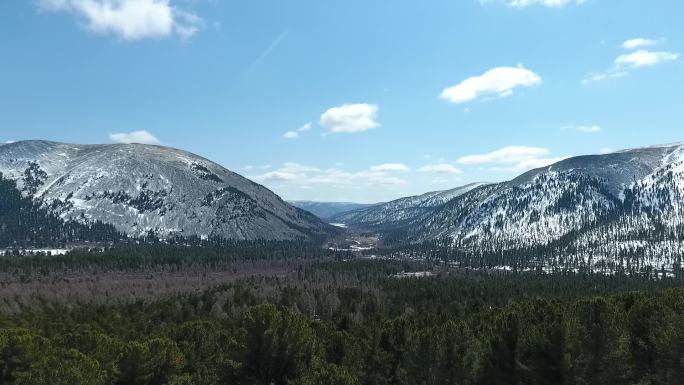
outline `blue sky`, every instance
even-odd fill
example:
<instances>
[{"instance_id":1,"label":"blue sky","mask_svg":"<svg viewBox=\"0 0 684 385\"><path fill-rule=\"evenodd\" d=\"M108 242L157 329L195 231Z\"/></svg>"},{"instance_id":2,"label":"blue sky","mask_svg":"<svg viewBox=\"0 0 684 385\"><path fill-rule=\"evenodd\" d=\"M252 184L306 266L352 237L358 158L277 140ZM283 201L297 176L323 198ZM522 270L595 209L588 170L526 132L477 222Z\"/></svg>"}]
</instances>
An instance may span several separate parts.
<instances>
[{"instance_id":1,"label":"blue sky","mask_svg":"<svg viewBox=\"0 0 684 385\"><path fill-rule=\"evenodd\" d=\"M684 57L684 31L679 20L684 11L684 3L678 0L442 0L438 1L378 0L277 1L273 0L35 0L0 2L0 141L40 138L73 143L152 142L193 151L269 187L287 199L373 202L480 181L498 181L512 178L523 171L569 156L684 140Z\"/></svg>"}]
</instances>

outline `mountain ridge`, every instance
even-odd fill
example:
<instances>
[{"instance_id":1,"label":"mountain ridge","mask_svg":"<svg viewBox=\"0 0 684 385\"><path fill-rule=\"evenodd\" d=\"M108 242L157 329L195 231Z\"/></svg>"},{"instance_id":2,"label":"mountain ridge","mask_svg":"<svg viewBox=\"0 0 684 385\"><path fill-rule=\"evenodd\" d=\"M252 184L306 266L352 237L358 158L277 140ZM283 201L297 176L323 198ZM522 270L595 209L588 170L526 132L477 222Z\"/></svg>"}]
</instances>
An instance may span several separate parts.
<instances>
[{"instance_id":1,"label":"mountain ridge","mask_svg":"<svg viewBox=\"0 0 684 385\"><path fill-rule=\"evenodd\" d=\"M446 202L423 211L412 211L410 216L406 216L406 210L392 210L384 212L383 216L369 220L364 209L348 213L336 219L350 227L380 232L387 238L412 243L446 240L459 248L487 250L510 250L551 245L562 241L564 246L577 250L602 250L603 255L615 256L641 248L654 255L669 253L669 257L681 255L684 229L684 144L675 143L621 151L602 155L586 155L565 159L552 165L528 171L508 181L476 187Z\"/></svg>"},{"instance_id":2,"label":"mountain ridge","mask_svg":"<svg viewBox=\"0 0 684 385\"><path fill-rule=\"evenodd\" d=\"M295 200L291 200L287 203L310 212L320 218L325 220L343 212L345 212L377 205L378 203L369 204L350 202L333 202L317 201Z\"/></svg>"},{"instance_id":3,"label":"mountain ridge","mask_svg":"<svg viewBox=\"0 0 684 385\"><path fill-rule=\"evenodd\" d=\"M24 194L44 202L45 206L50 206L65 220L99 221L112 224L119 230L133 236L141 236L151 232L163 237L178 236L218 237L240 240L266 239L285 240L318 237L330 231L330 227L308 212L292 207L268 189L205 158L186 151L163 146L142 144L92 144L82 145L36 140L10 143L0 147L0 172L17 182L17 186Z\"/></svg>"},{"instance_id":4,"label":"mountain ridge","mask_svg":"<svg viewBox=\"0 0 684 385\"><path fill-rule=\"evenodd\" d=\"M391 225L404 219L418 214L418 212L427 212L431 208L447 202L456 197L472 190L488 184L483 182L477 182L447 190L437 191L433 191L418 195L397 199L389 202L338 214L330 218L331 221L346 224L351 220L355 222L359 222L370 225L380 225L384 224ZM389 221L385 219L386 214L393 211L399 212L398 217L390 219Z\"/></svg>"}]
</instances>

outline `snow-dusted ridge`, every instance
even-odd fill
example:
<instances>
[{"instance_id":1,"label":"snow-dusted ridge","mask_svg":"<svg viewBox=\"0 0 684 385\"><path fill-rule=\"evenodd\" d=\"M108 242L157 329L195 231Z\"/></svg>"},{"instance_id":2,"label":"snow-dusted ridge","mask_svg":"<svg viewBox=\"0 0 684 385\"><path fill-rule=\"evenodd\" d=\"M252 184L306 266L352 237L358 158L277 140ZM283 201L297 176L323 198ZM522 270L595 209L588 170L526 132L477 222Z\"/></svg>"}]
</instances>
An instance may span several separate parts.
<instances>
[{"instance_id":1,"label":"snow-dusted ridge","mask_svg":"<svg viewBox=\"0 0 684 385\"><path fill-rule=\"evenodd\" d=\"M310 212L320 218L327 219L339 213L372 206L375 204L365 204L349 202L328 202L306 201L290 201L287 203Z\"/></svg>"},{"instance_id":2,"label":"snow-dusted ridge","mask_svg":"<svg viewBox=\"0 0 684 385\"><path fill-rule=\"evenodd\" d=\"M656 247L655 237L659 237L660 247L664 238L677 238L667 249L681 251L681 236L684 232L684 144L676 143L621 151L602 155L588 155L569 158L548 166L529 171L508 182L475 186L459 194L457 188L452 199L436 205L423 205L423 196L406 198L377 207L344 213L331 219L351 227L377 231L413 242L450 238L454 244L467 246L508 249L550 244L557 241L573 239L577 247L612 248L615 256L621 248L645 247L631 241L636 237L649 247ZM631 240L620 243L616 239Z\"/></svg>"},{"instance_id":3,"label":"snow-dusted ridge","mask_svg":"<svg viewBox=\"0 0 684 385\"><path fill-rule=\"evenodd\" d=\"M11 143L0 146L0 170L6 178L16 179L18 188L26 195L34 197L63 217L83 221L98 220L110 224L132 236L137 236L152 232L160 236L182 236L219 237L242 240L259 239L281 240L303 238L319 235L329 231L330 227L305 211L292 207L266 188L197 155L181 150L161 146L137 144L80 145L36 140Z\"/></svg>"},{"instance_id":4,"label":"snow-dusted ridge","mask_svg":"<svg viewBox=\"0 0 684 385\"><path fill-rule=\"evenodd\" d=\"M392 201L338 214L330 218L331 221L351 225L355 227L386 228L390 228L404 224L406 222L421 216L457 197L479 188L488 185L488 183L473 183L447 190L430 192L420 195L403 198Z\"/></svg>"}]
</instances>

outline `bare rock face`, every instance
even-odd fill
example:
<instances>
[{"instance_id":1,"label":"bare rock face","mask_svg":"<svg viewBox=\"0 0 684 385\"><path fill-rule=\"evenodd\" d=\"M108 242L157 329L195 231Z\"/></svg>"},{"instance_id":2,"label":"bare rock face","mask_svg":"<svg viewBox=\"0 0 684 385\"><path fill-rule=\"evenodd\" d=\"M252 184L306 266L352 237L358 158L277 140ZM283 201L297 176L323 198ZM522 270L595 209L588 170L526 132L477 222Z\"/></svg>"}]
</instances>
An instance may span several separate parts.
<instances>
[{"instance_id":1,"label":"bare rock face","mask_svg":"<svg viewBox=\"0 0 684 385\"><path fill-rule=\"evenodd\" d=\"M5 177L17 180L17 186L25 195L34 197L63 218L87 222L97 220L114 225L119 230L135 237L152 232L161 237L180 236L218 237L239 240L290 240L317 237L331 231L328 226L309 213L289 205L268 189L201 157L185 151L159 146L136 144L80 145L41 141L23 141L0 146L0 171Z\"/></svg>"}]
</instances>

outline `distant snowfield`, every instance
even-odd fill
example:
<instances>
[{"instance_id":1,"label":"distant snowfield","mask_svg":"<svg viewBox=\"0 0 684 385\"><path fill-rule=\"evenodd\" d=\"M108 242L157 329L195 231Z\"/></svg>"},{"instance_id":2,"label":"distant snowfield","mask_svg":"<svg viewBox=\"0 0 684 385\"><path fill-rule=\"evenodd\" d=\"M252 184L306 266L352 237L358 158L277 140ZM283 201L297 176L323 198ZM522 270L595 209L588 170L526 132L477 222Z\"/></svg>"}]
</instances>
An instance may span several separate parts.
<instances>
[{"instance_id":1,"label":"distant snowfield","mask_svg":"<svg viewBox=\"0 0 684 385\"><path fill-rule=\"evenodd\" d=\"M330 223L330 225L340 228L347 228L347 225L343 223Z\"/></svg>"}]
</instances>

